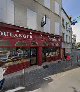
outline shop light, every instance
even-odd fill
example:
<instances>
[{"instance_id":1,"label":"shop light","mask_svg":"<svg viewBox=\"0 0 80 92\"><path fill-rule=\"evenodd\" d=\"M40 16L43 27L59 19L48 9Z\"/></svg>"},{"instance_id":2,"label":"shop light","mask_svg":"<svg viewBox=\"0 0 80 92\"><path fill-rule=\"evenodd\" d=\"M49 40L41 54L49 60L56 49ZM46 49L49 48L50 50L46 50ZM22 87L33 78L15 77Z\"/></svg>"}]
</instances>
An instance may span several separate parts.
<instances>
[{"instance_id":1,"label":"shop light","mask_svg":"<svg viewBox=\"0 0 80 92\"><path fill-rule=\"evenodd\" d=\"M41 36L42 38L42 35Z\"/></svg>"},{"instance_id":2,"label":"shop light","mask_svg":"<svg viewBox=\"0 0 80 92\"><path fill-rule=\"evenodd\" d=\"M16 30L16 32L19 32L19 30Z\"/></svg>"}]
</instances>

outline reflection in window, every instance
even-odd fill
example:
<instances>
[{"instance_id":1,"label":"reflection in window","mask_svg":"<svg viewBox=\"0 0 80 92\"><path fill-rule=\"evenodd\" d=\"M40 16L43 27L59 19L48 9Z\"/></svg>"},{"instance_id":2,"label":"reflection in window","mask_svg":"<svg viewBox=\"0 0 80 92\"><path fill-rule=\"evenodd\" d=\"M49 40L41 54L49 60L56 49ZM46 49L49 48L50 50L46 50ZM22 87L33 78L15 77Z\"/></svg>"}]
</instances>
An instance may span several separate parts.
<instances>
[{"instance_id":1,"label":"reflection in window","mask_svg":"<svg viewBox=\"0 0 80 92\"><path fill-rule=\"evenodd\" d=\"M37 42L32 42L31 45L36 46L37 44Z\"/></svg>"},{"instance_id":2,"label":"reflection in window","mask_svg":"<svg viewBox=\"0 0 80 92\"><path fill-rule=\"evenodd\" d=\"M30 57L30 49L25 49L21 48L23 49L18 48L20 49L14 48L0 48L0 61L5 62L11 62L18 61L22 59L26 59L27 62L27 59L31 58Z\"/></svg>"},{"instance_id":3,"label":"reflection in window","mask_svg":"<svg viewBox=\"0 0 80 92\"><path fill-rule=\"evenodd\" d=\"M28 45L24 42L18 42L17 41L16 46L25 46Z\"/></svg>"},{"instance_id":4,"label":"reflection in window","mask_svg":"<svg viewBox=\"0 0 80 92\"><path fill-rule=\"evenodd\" d=\"M44 48L44 53L46 56L47 57L54 56L58 56L59 54L59 49L57 48Z\"/></svg>"},{"instance_id":5,"label":"reflection in window","mask_svg":"<svg viewBox=\"0 0 80 92\"><path fill-rule=\"evenodd\" d=\"M31 48L30 51L30 61L31 65L37 64L37 49L35 48Z\"/></svg>"},{"instance_id":6,"label":"reflection in window","mask_svg":"<svg viewBox=\"0 0 80 92\"><path fill-rule=\"evenodd\" d=\"M48 46L48 43L46 42L43 43L44 46Z\"/></svg>"},{"instance_id":7,"label":"reflection in window","mask_svg":"<svg viewBox=\"0 0 80 92\"><path fill-rule=\"evenodd\" d=\"M11 46L10 41L6 40L0 40L0 46Z\"/></svg>"}]
</instances>

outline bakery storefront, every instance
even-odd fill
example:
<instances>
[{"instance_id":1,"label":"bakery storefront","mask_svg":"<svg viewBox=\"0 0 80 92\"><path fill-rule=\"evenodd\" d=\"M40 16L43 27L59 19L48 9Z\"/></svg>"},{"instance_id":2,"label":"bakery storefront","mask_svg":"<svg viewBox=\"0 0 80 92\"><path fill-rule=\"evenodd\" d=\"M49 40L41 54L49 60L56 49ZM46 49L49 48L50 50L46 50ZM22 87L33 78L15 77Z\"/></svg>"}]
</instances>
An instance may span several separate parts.
<instances>
[{"instance_id":1,"label":"bakery storefront","mask_svg":"<svg viewBox=\"0 0 80 92\"><path fill-rule=\"evenodd\" d=\"M47 62L55 61L61 59L61 37L59 36L54 35L38 31L25 28L17 26L7 24L3 23L0 23L0 62L5 62L8 67L8 68L6 72L6 74L8 74L19 71L25 68L27 68L33 65L42 65L42 63Z\"/></svg>"}]
</instances>

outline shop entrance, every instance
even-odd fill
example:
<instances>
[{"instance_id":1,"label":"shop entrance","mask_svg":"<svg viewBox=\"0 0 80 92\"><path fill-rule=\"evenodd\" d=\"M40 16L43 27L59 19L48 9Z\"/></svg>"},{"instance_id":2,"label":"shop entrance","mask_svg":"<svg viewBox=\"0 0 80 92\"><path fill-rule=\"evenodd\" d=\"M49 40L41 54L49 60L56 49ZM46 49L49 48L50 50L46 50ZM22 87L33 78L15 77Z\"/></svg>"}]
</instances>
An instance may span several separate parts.
<instances>
[{"instance_id":1,"label":"shop entrance","mask_svg":"<svg viewBox=\"0 0 80 92\"><path fill-rule=\"evenodd\" d=\"M30 65L36 65L37 63L37 48L30 48Z\"/></svg>"},{"instance_id":2,"label":"shop entrance","mask_svg":"<svg viewBox=\"0 0 80 92\"><path fill-rule=\"evenodd\" d=\"M42 53L42 61L43 63L46 62L46 48L43 48Z\"/></svg>"}]
</instances>

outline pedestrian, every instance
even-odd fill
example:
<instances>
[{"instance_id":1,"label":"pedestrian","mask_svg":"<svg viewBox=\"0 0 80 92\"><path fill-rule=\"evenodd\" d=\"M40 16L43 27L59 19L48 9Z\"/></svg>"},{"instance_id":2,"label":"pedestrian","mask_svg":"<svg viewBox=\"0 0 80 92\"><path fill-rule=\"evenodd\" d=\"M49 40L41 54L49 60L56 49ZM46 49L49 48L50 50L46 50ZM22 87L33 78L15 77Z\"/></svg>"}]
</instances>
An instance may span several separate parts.
<instances>
[{"instance_id":1,"label":"pedestrian","mask_svg":"<svg viewBox=\"0 0 80 92\"><path fill-rule=\"evenodd\" d=\"M8 68L3 67L5 66L3 62L0 62L0 91L2 88L5 80L4 75L4 74L7 69Z\"/></svg>"},{"instance_id":2,"label":"pedestrian","mask_svg":"<svg viewBox=\"0 0 80 92\"><path fill-rule=\"evenodd\" d=\"M72 66L71 57L72 56L68 55L66 57L66 67L68 67L69 63L70 62L71 62L71 66Z\"/></svg>"},{"instance_id":3,"label":"pedestrian","mask_svg":"<svg viewBox=\"0 0 80 92\"><path fill-rule=\"evenodd\" d=\"M66 60L69 61L71 60L70 54L69 56L68 54Z\"/></svg>"}]
</instances>

